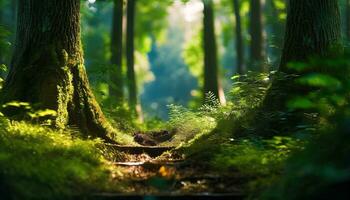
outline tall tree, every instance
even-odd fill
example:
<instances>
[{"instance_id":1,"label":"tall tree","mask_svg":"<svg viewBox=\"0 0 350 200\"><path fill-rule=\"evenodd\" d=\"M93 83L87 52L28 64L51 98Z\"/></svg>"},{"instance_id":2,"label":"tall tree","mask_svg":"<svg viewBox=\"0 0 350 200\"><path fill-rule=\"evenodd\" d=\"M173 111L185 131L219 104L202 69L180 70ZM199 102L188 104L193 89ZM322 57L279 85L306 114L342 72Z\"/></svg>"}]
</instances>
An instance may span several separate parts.
<instances>
[{"instance_id":1,"label":"tall tree","mask_svg":"<svg viewBox=\"0 0 350 200\"><path fill-rule=\"evenodd\" d=\"M272 64L273 68L273 70L277 70L280 63L281 54L283 46L284 35L285 31L285 20L283 16L286 14L286 10L282 6L282 8L278 6L278 2L281 3L285 3L284 0L270 0L266 1L266 11L264 12L269 13L265 16L267 21L266 26L269 28L268 31L267 37L269 45L269 58Z\"/></svg>"},{"instance_id":2,"label":"tall tree","mask_svg":"<svg viewBox=\"0 0 350 200\"><path fill-rule=\"evenodd\" d=\"M137 88L135 71L134 64L135 63L134 58L134 52L135 46L134 48L135 27L135 16L136 0L128 0L127 5L127 23L126 42L126 46L127 68L127 79L129 94L129 103L130 107L135 114L137 114L138 113L137 108L138 103L137 94Z\"/></svg>"},{"instance_id":3,"label":"tall tree","mask_svg":"<svg viewBox=\"0 0 350 200\"><path fill-rule=\"evenodd\" d=\"M244 72L244 44L242 30L242 22L240 12L240 1L238 0L234 0L232 1L233 5L235 18L236 24L235 30L236 36L236 45L237 63L237 73L239 74L243 74Z\"/></svg>"},{"instance_id":4,"label":"tall tree","mask_svg":"<svg viewBox=\"0 0 350 200\"><path fill-rule=\"evenodd\" d=\"M350 0L345 0L346 8L346 17L345 24L346 28L345 26L346 30L346 38L348 41L349 43L350 41Z\"/></svg>"},{"instance_id":5,"label":"tall tree","mask_svg":"<svg viewBox=\"0 0 350 200\"><path fill-rule=\"evenodd\" d=\"M17 0L13 0L12 2L11 0L11 13L12 17L11 15L13 22L14 26L15 25L17 16L16 14L17 12Z\"/></svg>"},{"instance_id":6,"label":"tall tree","mask_svg":"<svg viewBox=\"0 0 350 200\"><path fill-rule=\"evenodd\" d=\"M290 0L289 5L284 45L280 67L280 71L288 73L290 71L287 67L287 63L294 61L305 61L311 56L327 57L332 49L340 44L341 44L341 34L340 15L338 1L330 0L307 0L309 1L301 0Z\"/></svg>"},{"instance_id":7,"label":"tall tree","mask_svg":"<svg viewBox=\"0 0 350 200\"><path fill-rule=\"evenodd\" d=\"M338 1L330 0L290 0L289 4L284 45L279 71L288 74L302 74L288 67L287 64L291 62L306 62L310 57L317 56L322 58L326 58L333 55L337 47L341 49L340 45L341 41L340 15L338 5ZM275 112L285 111L286 107L287 101L297 95L301 95L309 92L311 88L301 87L295 83L293 76L291 78L285 79L275 79L268 91L262 106L262 112L271 111ZM296 113L287 118L289 120L269 120L270 125L267 125L267 122L262 122L264 127L275 127L279 128L281 123L296 124L302 120L303 116Z\"/></svg>"},{"instance_id":8,"label":"tall tree","mask_svg":"<svg viewBox=\"0 0 350 200\"><path fill-rule=\"evenodd\" d=\"M61 129L69 125L77 127L84 133L91 136L100 137L110 142L112 141L107 135L113 131L105 118L90 89L88 80L84 65L80 34L80 0L52 0L48 1L34 0L19 0L17 22L17 32L14 52L10 67L9 75L7 76L1 96L1 101L4 103L13 101L28 102L36 109L49 109L54 110L58 113L54 118L55 125Z\"/></svg>"},{"instance_id":9,"label":"tall tree","mask_svg":"<svg viewBox=\"0 0 350 200\"><path fill-rule=\"evenodd\" d=\"M3 60L3 56L2 47L3 49L2 45L3 41L1 41L3 38L2 34L0 32L0 65L2 65L4 61ZM2 0L0 0L0 31L3 32L3 27L1 27L3 22L2 23L3 19L2 21L3 15L2 17L3 13L2 15L3 5L1 4L3 4ZM0 78L2 74L1 68L0 71Z\"/></svg>"},{"instance_id":10,"label":"tall tree","mask_svg":"<svg viewBox=\"0 0 350 200\"><path fill-rule=\"evenodd\" d=\"M204 29L203 34L204 34L203 38L204 48L204 89L203 87L204 96L209 92L215 95L219 99L221 103L225 103L225 99L222 88L220 87L219 80L218 66L217 55L217 46L215 32L214 12L213 5L213 0L203 0L204 8L204 16L203 21Z\"/></svg>"},{"instance_id":11,"label":"tall tree","mask_svg":"<svg viewBox=\"0 0 350 200\"><path fill-rule=\"evenodd\" d=\"M113 66L110 75L111 84L109 86L109 92L111 97L119 103L123 101L123 87L122 66L123 44L123 0L114 0L113 15L112 23L111 42L111 63Z\"/></svg>"},{"instance_id":12,"label":"tall tree","mask_svg":"<svg viewBox=\"0 0 350 200\"><path fill-rule=\"evenodd\" d=\"M250 34L251 38L250 53L251 61L253 66L259 70L263 71L267 71L264 67L265 56L263 30L262 0L250 0Z\"/></svg>"}]
</instances>

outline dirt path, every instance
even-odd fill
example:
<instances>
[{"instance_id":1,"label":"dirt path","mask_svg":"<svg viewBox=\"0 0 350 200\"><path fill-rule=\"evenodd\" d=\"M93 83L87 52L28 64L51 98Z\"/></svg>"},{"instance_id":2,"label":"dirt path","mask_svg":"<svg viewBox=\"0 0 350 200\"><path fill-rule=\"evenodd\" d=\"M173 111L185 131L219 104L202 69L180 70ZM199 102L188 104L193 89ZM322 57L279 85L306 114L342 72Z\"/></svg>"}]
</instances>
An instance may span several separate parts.
<instances>
[{"instance_id":1,"label":"dirt path","mask_svg":"<svg viewBox=\"0 0 350 200\"><path fill-rule=\"evenodd\" d=\"M175 153L168 153L174 147L142 146L126 146L110 145L108 146L118 152L123 152L125 155L117 159L112 163L121 170L114 177L116 181L123 183L124 191L123 195L119 194L100 194L96 197L104 199L121 199L125 200L132 199L186 199L243 199L241 184L241 177L235 176L231 174L218 174L210 172L201 167L190 162Z\"/></svg>"}]
</instances>

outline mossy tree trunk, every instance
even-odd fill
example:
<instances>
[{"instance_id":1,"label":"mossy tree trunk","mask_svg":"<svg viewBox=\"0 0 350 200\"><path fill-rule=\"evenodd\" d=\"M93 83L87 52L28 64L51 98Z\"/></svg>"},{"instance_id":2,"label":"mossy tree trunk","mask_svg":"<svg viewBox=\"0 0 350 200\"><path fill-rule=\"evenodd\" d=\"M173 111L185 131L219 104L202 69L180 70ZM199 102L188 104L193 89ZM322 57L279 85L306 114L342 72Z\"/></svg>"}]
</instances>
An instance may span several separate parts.
<instances>
[{"instance_id":1,"label":"mossy tree trunk","mask_svg":"<svg viewBox=\"0 0 350 200\"><path fill-rule=\"evenodd\" d=\"M217 51L217 47L215 31L215 22L214 17L213 0L203 0L204 7L203 30L203 36L204 58L204 85L203 92L205 97L208 92L210 92L213 94L219 99L221 103L225 103L225 99L222 88L219 83L219 79Z\"/></svg>"},{"instance_id":2,"label":"mossy tree trunk","mask_svg":"<svg viewBox=\"0 0 350 200\"><path fill-rule=\"evenodd\" d=\"M126 46L127 68L127 79L129 94L129 104L130 108L135 115L137 115L138 114L137 107L138 104L137 91L136 77L134 65L135 64L134 55L135 45L134 47L135 27L135 18L136 0L128 0L127 3L127 23L126 42Z\"/></svg>"},{"instance_id":3,"label":"mossy tree trunk","mask_svg":"<svg viewBox=\"0 0 350 200\"><path fill-rule=\"evenodd\" d=\"M57 117L55 117L55 125L60 128L64 128L68 125L79 128L86 135L96 137L100 137L106 140L111 141L107 135L112 132L112 130L105 118L90 89L88 80L84 65L80 34L80 0L52 0L48 1L36 0L19 0L17 22L17 30L14 54L11 63L10 70L3 89L1 97L3 103L14 101L26 102L30 103L37 109L49 109L57 111Z\"/></svg>"},{"instance_id":4,"label":"mossy tree trunk","mask_svg":"<svg viewBox=\"0 0 350 200\"><path fill-rule=\"evenodd\" d=\"M263 71L267 71L264 64L265 58L264 38L263 33L263 23L262 0L250 0L250 34L251 38L250 51L250 55L252 67L255 70Z\"/></svg>"},{"instance_id":5,"label":"mossy tree trunk","mask_svg":"<svg viewBox=\"0 0 350 200\"><path fill-rule=\"evenodd\" d=\"M242 75L244 72L244 44L242 30L242 23L240 11L240 1L238 0L233 0L233 5L235 18L236 24L235 30L236 36L236 42L237 68L237 73Z\"/></svg>"},{"instance_id":6,"label":"mossy tree trunk","mask_svg":"<svg viewBox=\"0 0 350 200\"><path fill-rule=\"evenodd\" d=\"M3 4L2 0L0 0L0 26L1 26L3 22L2 23L3 19L2 21L3 15L3 13L2 2ZM1 66L4 62L3 59L3 54L2 50L3 52L1 45L0 47L0 64ZM2 72L0 69L0 77L2 77ZM0 41L0 46L2 43L4 41Z\"/></svg>"},{"instance_id":7,"label":"mossy tree trunk","mask_svg":"<svg viewBox=\"0 0 350 200\"><path fill-rule=\"evenodd\" d=\"M110 74L110 78L111 82L109 86L109 91L111 98L119 104L123 101L123 85L122 66L123 44L123 39L122 41L123 35L123 0L114 0L113 15L112 23L111 42L111 63L113 66Z\"/></svg>"}]
</instances>

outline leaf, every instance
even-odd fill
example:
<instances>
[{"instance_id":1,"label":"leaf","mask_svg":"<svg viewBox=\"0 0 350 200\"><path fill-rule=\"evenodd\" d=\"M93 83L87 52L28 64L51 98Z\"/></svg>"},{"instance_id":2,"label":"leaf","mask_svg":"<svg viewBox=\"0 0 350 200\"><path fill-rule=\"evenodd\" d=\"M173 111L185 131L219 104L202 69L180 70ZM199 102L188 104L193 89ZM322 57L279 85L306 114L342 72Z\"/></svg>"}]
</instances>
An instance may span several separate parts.
<instances>
[{"instance_id":1,"label":"leaf","mask_svg":"<svg viewBox=\"0 0 350 200\"><path fill-rule=\"evenodd\" d=\"M15 101L7 103L2 106L3 108L12 107L18 107L16 108L24 107L26 109L30 109L31 107L29 103L25 102L22 102Z\"/></svg>"},{"instance_id":2,"label":"leaf","mask_svg":"<svg viewBox=\"0 0 350 200\"><path fill-rule=\"evenodd\" d=\"M341 82L337 79L331 76L324 74L318 73L314 73L309 75L308 75L298 79L298 82L302 84L311 86L315 87L334 88L338 88L342 86Z\"/></svg>"},{"instance_id":3,"label":"leaf","mask_svg":"<svg viewBox=\"0 0 350 200\"><path fill-rule=\"evenodd\" d=\"M307 70L309 68L310 68L308 64L299 62L290 62L292 63L288 63L287 67L290 69L297 70L295 71L301 72Z\"/></svg>"},{"instance_id":4,"label":"leaf","mask_svg":"<svg viewBox=\"0 0 350 200\"><path fill-rule=\"evenodd\" d=\"M241 76L242 75L236 75L231 78L233 80L238 80Z\"/></svg>"},{"instance_id":5,"label":"leaf","mask_svg":"<svg viewBox=\"0 0 350 200\"><path fill-rule=\"evenodd\" d=\"M232 93L233 95L238 94L241 92L241 87L235 87L232 89Z\"/></svg>"},{"instance_id":6,"label":"leaf","mask_svg":"<svg viewBox=\"0 0 350 200\"><path fill-rule=\"evenodd\" d=\"M314 107L314 103L309 99L304 97L297 97L292 100L288 102L288 107L292 109L309 109Z\"/></svg>"},{"instance_id":7,"label":"leaf","mask_svg":"<svg viewBox=\"0 0 350 200\"><path fill-rule=\"evenodd\" d=\"M3 71L1 72L6 72L7 70L7 66L3 64L0 64L0 72Z\"/></svg>"}]
</instances>

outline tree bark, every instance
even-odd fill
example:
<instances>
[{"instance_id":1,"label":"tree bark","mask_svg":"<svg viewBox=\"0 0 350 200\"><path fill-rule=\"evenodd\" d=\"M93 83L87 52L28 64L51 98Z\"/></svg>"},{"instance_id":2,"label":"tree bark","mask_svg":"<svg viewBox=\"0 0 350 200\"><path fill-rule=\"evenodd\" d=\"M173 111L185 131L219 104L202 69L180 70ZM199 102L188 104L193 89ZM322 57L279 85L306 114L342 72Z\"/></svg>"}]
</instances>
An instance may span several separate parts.
<instances>
[{"instance_id":1,"label":"tree bark","mask_svg":"<svg viewBox=\"0 0 350 200\"><path fill-rule=\"evenodd\" d=\"M114 0L113 17L112 21L111 46L111 63L113 67L110 74L110 78L111 82L109 86L109 93L112 99L117 101L119 105L123 100L124 95L123 94L123 87L122 66L123 44L123 39L122 41L123 35L123 0Z\"/></svg>"},{"instance_id":2,"label":"tree bark","mask_svg":"<svg viewBox=\"0 0 350 200\"><path fill-rule=\"evenodd\" d=\"M350 42L350 0L346 0L346 17L345 24L346 28L345 26L346 30L346 38L347 42Z\"/></svg>"},{"instance_id":3,"label":"tree bark","mask_svg":"<svg viewBox=\"0 0 350 200\"><path fill-rule=\"evenodd\" d=\"M2 26L3 20L3 10L2 12L3 8L1 7L2 5L2 0L0 0L0 26L1 26ZM3 48L2 50L1 46L0 47L0 65L4 64L3 55ZM0 70L0 79L2 76L3 72ZM1 45L2 44L3 42L4 41L0 41L0 45ZM3 28L1 27L0 28Z\"/></svg>"},{"instance_id":4,"label":"tree bark","mask_svg":"<svg viewBox=\"0 0 350 200\"><path fill-rule=\"evenodd\" d=\"M106 120L89 87L89 83L83 62L83 55L80 36L80 0L52 0L48 1L34 0L19 0L17 22L17 30L14 54L11 63L9 74L5 82L1 97L3 103L14 101L27 102L31 104L35 109L49 109L57 111L57 116L54 118L55 126L59 128L65 128L67 125L77 127L87 136L100 137L109 142L113 141L107 135L114 132Z\"/></svg>"},{"instance_id":5,"label":"tree bark","mask_svg":"<svg viewBox=\"0 0 350 200\"><path fill-rule=\"evenodd\" d=\"M134 49L135 25L135 14L136 0L128 0L127 7L127 26L126 41L127 73L128 84L129 94L129 104L131 109L134 114L137 114L137 110L136 107L138 103L137 95L137 91L136 78L134 66Z\"/></svg>"},{"instance_id":6,"label":"tree bark","mask_svg":"<svg viewBox=\"0 0 350 200\"><path fill-rule=\"evenodd\" d=\"M325 57L329 56L332 50L333 49L341 44L341 35L340 14L338 5L338 1L332 0L290 0L287 21L284 46L279 70L286 73L291 73L290 69L287 68L287 63L295 61L306 61L309 57L314 56Z\"/></svg>"},{"instance_id":7,"label":"tree bark","mask_svg":"<svg viewBox=\"0 0 350 200\"><path fill-rule=\"evenodd\" d=\"M13 24L14 26L13 25L14 29L15 29L17 14L17 1L19 0L13 0L11 4L11 8Z\"/></svg>"},{"instance_id":8,"label":"tree bark","mask_svg":"<svg viewBox=\"0 0 350 200\"><path fill-rule=\"evenodd\" d=\"M306 62L311 57L316 56L320 58L325 58L333 56L335 46L340 48L341 40L340 15L338 5L338 1L330 0L290 0L289 3L286 30L284 45L279 71L291 75L291 74L302 75L295 70L288 68L287 64L291 62ZM288 112L287 102L294 97L306 94L313 90L305 86L301 86L296 83L294 78L291 76L287 79L275 79L272 84L267 93L259 113L277 113ZM258 114L255 119L255 122L259 120L262 127L259 127L259 130L266 130L266 126L269 130L262 134L272 134L274 129L283 132L288 132L288 130L281 130L281 128L297 126L304 118L303 112L294 111L292 115L288 115L284 121L278 117L270 119L260 120L265 118Z\"/></svg>"},{"instance_id":9,"label":"tree bark","mask_svg":"<svg viewBox=\"0 0 350 200\"><path fill-rule=\"evenodd\" d=\"M251 61L254 68L256 68L261 71L267 71L264 64L265 58L264 44L263 29L262 3L261 0L250 0L250 34L251 38L250 53Z\"/></svg>"},{"instance_id":10,"label":"tree bark","mask_svg":"<svg viewBox=\"0 0 350 200\"><path fill-rule=\"evenodd\" d=\"M267 7L268 18L269 22L267 23L271 28L271 32L268 37L269 38L270 46L270 53L269 57L272 62L272 70L277 70L281 61L281 55L283 47L284 41L285 26L285 22L278 18L280 17L282 13L286 12L286 10L282 10L278 8L277 9L276 1L274 0L269 0Z\"/></svg>"},{"instance_id":11,"label":"tree bark","mask_svg":"<svg viewBox=\"0 0 350 200\"><path fill-rule=\"evenodd\" d=\"M236 45L237 63L237 73L241 75L244 74L244 44L242 32L242 27L240 11L240 5L239 0L233 0L233 5L235 18L236 24L235 30L236 34Z\"/></svg>"},{"instance_id":12,"label":"tree bark","mask_svg":"<svg viewBox=\"0 0 350 200\"><path fill-rule=\"evenodd\" d=\"M217 47L215 33L214 15L213 4L213 0L203 0L204 8L204 17L203 21L204 27L203 35L204 51L204 85L203 92L205 97L208 92L212 93L218 98L220 98L219 89L219 82L217 54Z\"/></svg>"}]
</instances>

